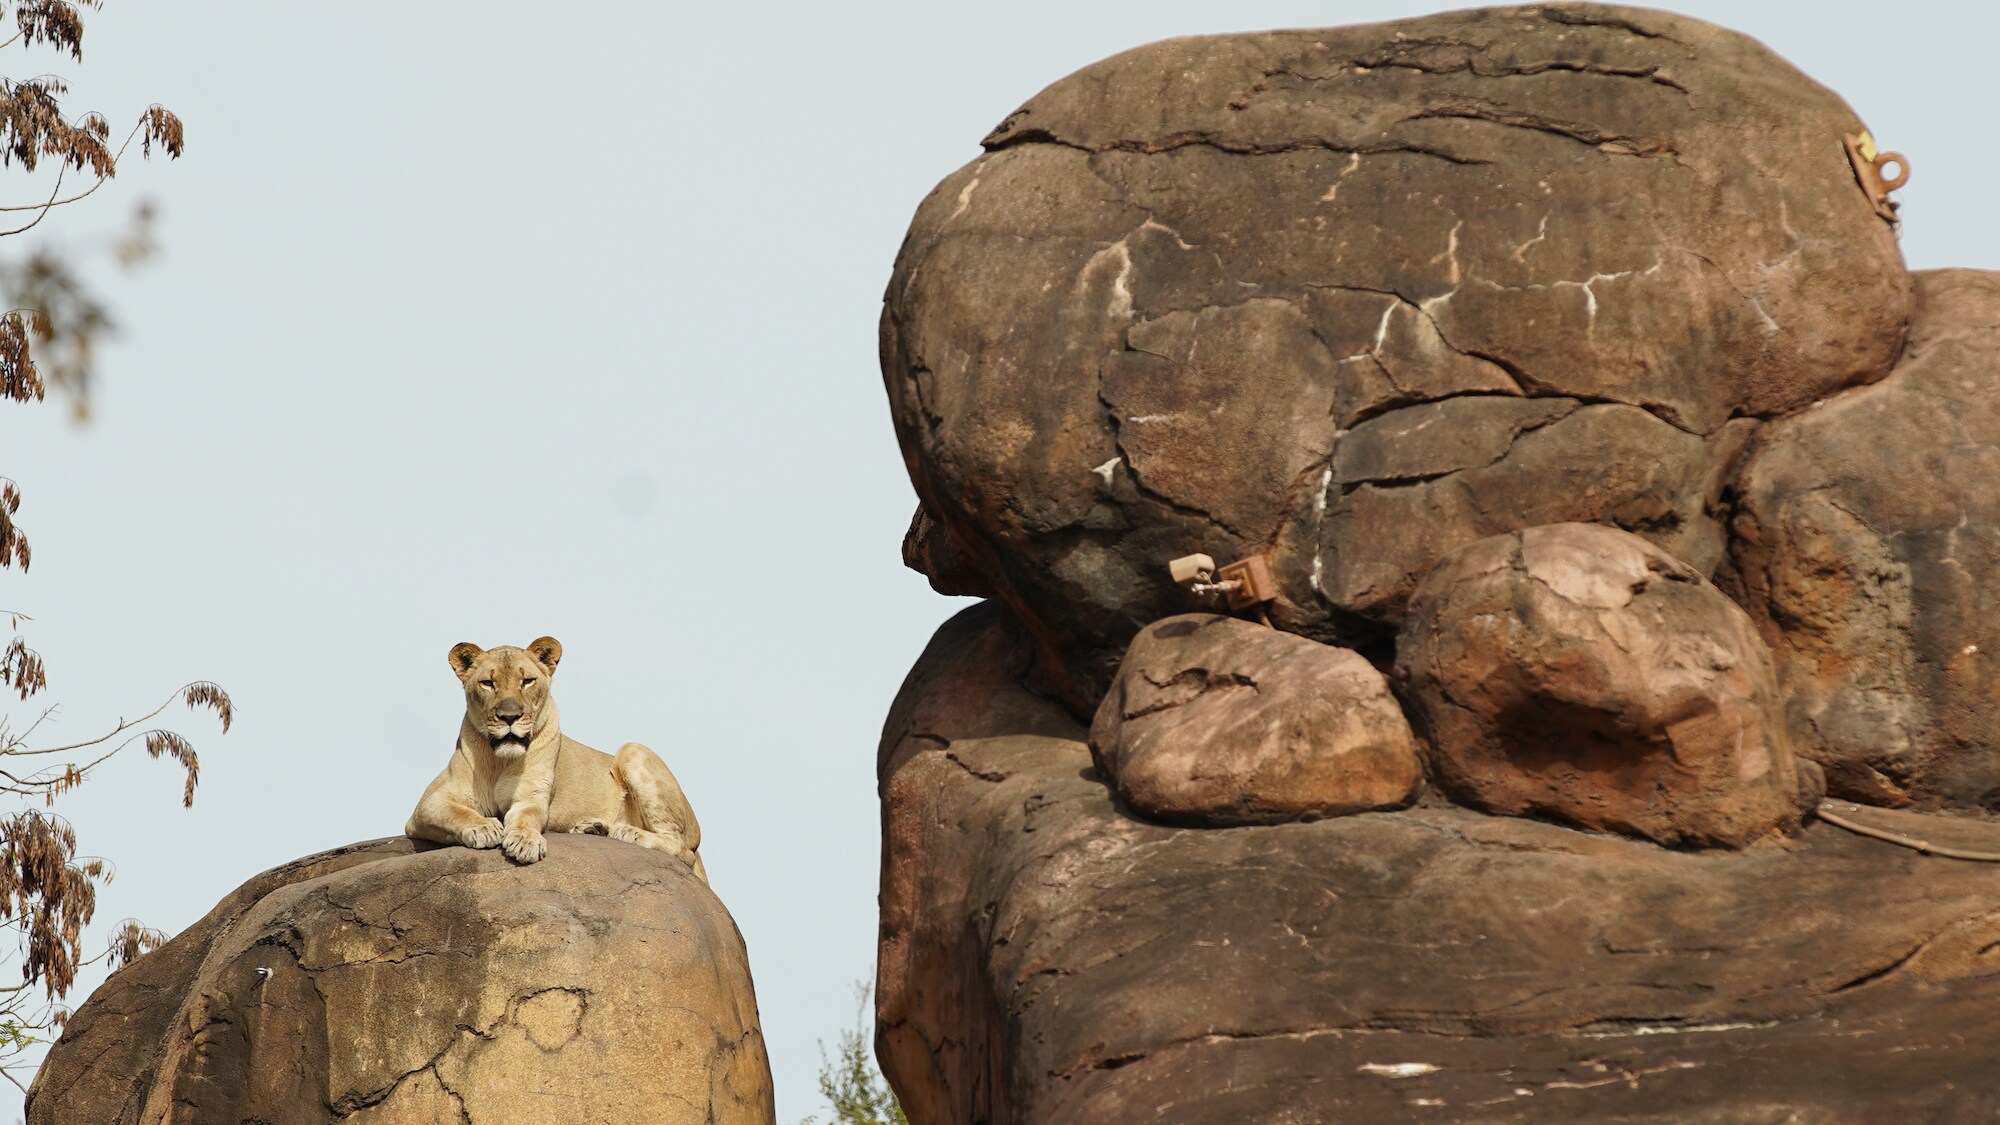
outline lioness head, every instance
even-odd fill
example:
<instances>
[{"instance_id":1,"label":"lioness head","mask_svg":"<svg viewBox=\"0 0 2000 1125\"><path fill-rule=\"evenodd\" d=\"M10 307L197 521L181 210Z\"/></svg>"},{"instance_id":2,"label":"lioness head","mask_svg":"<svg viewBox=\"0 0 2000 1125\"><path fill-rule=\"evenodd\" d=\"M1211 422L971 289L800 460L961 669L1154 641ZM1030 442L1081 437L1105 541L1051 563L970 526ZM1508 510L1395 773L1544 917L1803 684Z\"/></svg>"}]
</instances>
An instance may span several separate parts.
<instances>
[{"instance_id":1,"label":"lioness head","mask_svg":"<svg viewBox=\"0 0 2000 1125\"><path fill-rule=\"evenodd\" d=\"M451 648L448 660L464 686L468 717L475 728L487 736L497 757L517 757L525 753L529 742L544 725L550 699L549 681L561 657L562 647L554 638L543 636L523 648L504 645L488 651L466 641Z\"/></svg>"}]
</instances>

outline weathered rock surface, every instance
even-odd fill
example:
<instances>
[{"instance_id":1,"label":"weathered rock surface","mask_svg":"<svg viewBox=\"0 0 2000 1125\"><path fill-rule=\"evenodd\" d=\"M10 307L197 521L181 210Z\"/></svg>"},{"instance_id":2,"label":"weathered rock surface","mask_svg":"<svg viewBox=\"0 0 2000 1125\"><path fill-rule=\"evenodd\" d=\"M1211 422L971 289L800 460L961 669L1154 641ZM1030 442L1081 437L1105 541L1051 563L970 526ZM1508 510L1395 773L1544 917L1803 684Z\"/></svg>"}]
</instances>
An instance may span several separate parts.
<instances>
[{"instance_id":1,"label":"weathered rock surface","mask_svg":"<svg viewBox=\"0 0 2000 1125\"><path fill-rule=\"evenodd\" d=\"M1410 725L1380 672L1360 655L1240 619L1193 613L1156 622L1136 636L1091 727L1091 748L1100 770L1123 800L1141 815L1180 825L1219 826L1279 823L1407 805L1424 778Z\"/></svg>"},{"instance_id":2,"label":"weathered rock surface","mask_svg":"<svg viewBox=\"0 0 2000 1125\"><path fill-rule=\"evenodd\" d=\"M915 513L903 543L903 559L906 566L926 575L934 591L949 596L974 596L983 598L995 596L995 592L964 551L953 539L948 530L938 523L920 506Z\"/></svg>"},{"instance_id":3,"label":"weathered rock surface","mask_svg":"<svg viewBox=\"0 0 2000 1125\"><path fill-rule=\"evenodd\" d=\"M1397 643L1398 688L1426 742L1433 779L1455 801L1504 815L1544 815L1589 828L1636 834L1668 845L1741 846L1797 822L1803 801L1770 655L1745 612L1689 567L1637 536L1597 525L1555 524L1482 540L1444 557L1419 589Z\"/></svg>"},{"instance_id":4,"label":"weathered rock surface","mask_svg":"<svg viewBox=\"0 0 2000 1125\"><path fill-rule=\"evenodd\" d=\"M523 869L492 852L419 844L401 836L322 853L260 874L179 937L115 974L79 1008L37 1075L26 1106L29 1125L493 1125L530 1120L766 1125L774 1121L768 1067L742 941L726 910L684 864L655 852L601 837L551 836L548 858Z\"/></svg>"},{"instance_id":5,"label":"weathered rock surface","mask_svg":"<svg viewBox=\"0 0 2000 1125\"><path fill-rule=\"evenodd\" d=\"M1907 353L1893 375L1880 384L1844 395L1770 428L1742 475L1737 498L1734 553L1743 598L1778 657L1793 739L1801 752L1823 763L1833 793L1873 803L2000 809L2000 487L2000 397L2000 274L1952 270L1917 274L1917 309Z\"/></svg>"},{"instance_id":6,"label":"weathered rock surface","mask_svg":"<svg viewBox=\"0 0 2000 1125\"><path fill-rule=\"evenodd\" d=\"M1684 852L1529 820L1435 807L1220 832L1177 829L1131 818L1092 777L1084 733L1059 706L1016 687L1007 670L1024 657L991 603L948 622L913 670L892 712L881 750L885 836L878 1048L914 1125L1027 1125L1327 1121L1759 1123L1983 1121L2000 1095L2000 866L1935 859L1814 823L1795 838L1730 852ZM1943 842L2000 851L1992 824L1875 809L1872 822Z\"/></svg>"},{"instance_id":7,"label":"weathered rock surface","mask_svg":"<svg viewBox=\"0 0 2000 1125\"><path fill-rule=\"evenodd\" d=\"M1725 553L1710 506L1753 423L1887 374L1902 341L1911 295L1892 232L1857 186L1841 142L1863 126L1839 99L1748 38L1666 13L1582 3L1453 13L1371 26L1170 40L1104 60L1050 86L992 133L984 155L943 181L919 209L888 289L882 361L899 438L922 502L1031 631L1051 683L1080 714L1096 703L1125 642L1143 624L1190 607L1165 575L1168 559L1199 550L1223 560L1270 551L1283 594L1273 613L1285 628L1327 639L1385 637L1432 560L1455 546L1522 526L1570 520L1611 523L1646 536L1707 574Z\"/></svg>"}]
</instances>

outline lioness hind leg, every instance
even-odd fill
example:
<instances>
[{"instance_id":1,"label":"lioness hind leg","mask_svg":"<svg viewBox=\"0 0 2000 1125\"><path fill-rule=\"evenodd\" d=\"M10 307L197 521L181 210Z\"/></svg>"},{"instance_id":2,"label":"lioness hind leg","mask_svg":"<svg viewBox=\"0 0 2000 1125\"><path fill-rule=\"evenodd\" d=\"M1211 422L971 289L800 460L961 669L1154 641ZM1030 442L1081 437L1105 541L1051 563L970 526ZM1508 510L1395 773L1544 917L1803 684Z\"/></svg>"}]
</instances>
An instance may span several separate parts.
<instances>
[{"instance_id":1,"label":"lioness hind leg","mask_svg":"<svg viewBox=\"0 0 2000 1125\"><path fill-rule=\"evenodd\" d=\"M619 823L612 827L609 834L612 838L665 852L671 855L684 856L687 852L685 845L676 838L652 832L628 823Z\"/></svg>"},{"instance_id":2,"label":"lioness hind leg","mask_svg":"<svg viewBox=\"0 0 2000 1125\"><path fill-rule=\"evenodd\" d=\"M707 880L705 868L698 853L688 848L674 835L651 832L630 824L621 823L613 826L610 833L612 838L671 854L689 864L694 874L706 884Z\"/></svg>"},{"instance_id":3,"label":"lioness hind leg","mask_svg":"<svg viewBox=\"0 0 2000 1125\"><path fill-rule=\"evenodd\" d=\"M578 822L568 830L572 834L583 834L610 835L612 827L610 823L600 818L589 818Z\"/></svg>"},{"instance_id":4,"label":"lioness hind leg","mask_svg":"<svg viewBox=\"0 0 2000 1125\"><path fill-rule=\"evenodd\" d=\"M613 771L626 794L626 822L612 826L613 837L681 856L706 883L705 870L697 853L701 840L699 825L676 779L662 760L648 748L638 743L625 743L615 755Z\"/></svg>"}]
</instances>

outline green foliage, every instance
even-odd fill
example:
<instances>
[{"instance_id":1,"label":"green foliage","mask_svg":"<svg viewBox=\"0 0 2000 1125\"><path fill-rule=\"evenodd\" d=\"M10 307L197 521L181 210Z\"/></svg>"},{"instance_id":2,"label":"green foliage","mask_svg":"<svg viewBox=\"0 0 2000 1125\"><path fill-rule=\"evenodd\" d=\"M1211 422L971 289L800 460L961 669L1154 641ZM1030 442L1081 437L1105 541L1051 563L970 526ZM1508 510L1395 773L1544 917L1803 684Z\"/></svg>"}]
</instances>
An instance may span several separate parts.
<instances>
[{"instance_id":1,"label":"green foliage","mask_svg":"<svg viewBox=\"0 0 2000 1125\"><path fill-rule=\"evenodd\" d=\"M837 1060L826 1057L825 1042L821 1041L822 1066L819 1076L819 1087L834 1115L826 1125L908 1125L906 1116L875 1065L868 1043L867 1010L871 989L867 983L856 982L857 1008L855 1026L839 1033ZM807 1117L800 1125L818 1125L818 1117Z\"/></svg>"},{"instance_id":2,"label":"green foliage","mask_svg":"<svg viewBox=\"0 0 2000 1125\"><path fill-rule=\"evenodd\" d=\"M10 1053L24 1051L40 1041L28 1028L12 1020L0 1019L0 1050Z\"/></svg>"}]
</instances>

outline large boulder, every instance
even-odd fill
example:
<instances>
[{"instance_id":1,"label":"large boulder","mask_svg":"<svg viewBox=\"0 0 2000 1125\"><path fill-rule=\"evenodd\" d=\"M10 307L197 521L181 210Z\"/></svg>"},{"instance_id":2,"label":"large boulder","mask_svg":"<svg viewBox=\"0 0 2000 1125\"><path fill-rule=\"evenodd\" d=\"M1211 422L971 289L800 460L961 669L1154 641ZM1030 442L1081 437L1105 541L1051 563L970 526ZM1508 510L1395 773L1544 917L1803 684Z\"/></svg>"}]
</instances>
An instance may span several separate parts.
<instances>
[{"instance_id":1,"label":"large boulder","mask_svg":"<svg viewBox=\"0 0 2000 1125\"><path fill-rule=\"evenodd\" d=\"M1225 831L1178 828L1133 818L1093 774L1084 730L1060 707L1018 686L1019 628L988 602L941 628L899 694L881 746L884 834L878 1054L914 1125L1069 1125L1305 1121L1738 1123L1984 1120L2000 1100L2000 866L1929 858L1815 822L1794 839L1735 851L1690 852L1523 819L1437 806ZM2000 851L2000 829L1975 821L1872 809L1855 817L1942 844Z\"/></svg>"},{"instance_id":2,"label":"large boulder","mask_svg":"<svg viewBox=\"0 0 2000 1125\"><path fill-rule=\"evenodd\" d=\"M1282 627L1329 640L1380 641L1393 631L1415 586L1438 555L1484 536L1560 520L1605 522L1642 534L1707 574L1725 553L1711 506L1754 423L1887 373L1902 342L1911 295L1892 231L1857 184L1842 142L1864 126L1841 100L1747 37L1670 14L1583 3L1453 13L1371 26L1180 39L1143 47L1090 66L1042 91L985 139L986 153L943 181L921 205L895 267L882 324L882 363L898 435L924 508L969 567L1022 616L1052 687L1080 714L1094 706L1127 639L1145 623L1192 607L1167 578L1169 559L1201 550L1223 561L1268 552L1281 590L1272 614Z\"/></svg>"},{"instance_id":3,"label":"large boulder","mask_svg":"<svg viewBox=\"0 0 2000 1125\"><path fill-rule=\"evenodd\" d=\"M1398 641L1396 673L1400 691L1426 741L1432 775L1442 791L1464 804L1507 815L1544 815L1585 827L1638 835L1669 845L1739 847L1798 824L1801 812L1817 804L1816 784L1801 791L1770 654L1745 612L1692 569L1636 535L1598 525L1556 524L1481 540L1444 557L1419 589Z\"/></svg>"},{"instance_id":4,"label":"large boulder","mask_svg":"<svg viewBox=\"0 0 2000 1125\"><path fill-rule=\"evenodd\" d=\"M399 837L321 853L256 876L179 937L114 974L76 1011L38 1073L27 1102L28 1125L496 1125L532 1119L611 1125L638 1121L700 1125L769 1125L774 1122L769 1071L742 940L725 908L683 862L605 837L552 836L546 860L518 868L493 851L438 847Z\"/></svg>"},{"instance_id":5,"label":"large boulder","mask_svg":"<svg viewBox=\"0 0 2000 1125\"><path fill-rule=\"evenodd\" d=\"M1213 826L1281 823L1407 805L1416 795L1424 777L1411 727L1381 673L1359 654L1236 618L1194 613L1157 621L1136 636L1091 726L1091 748L1102 774L1131 809L1168 823Z\"/></svg>"},{"instance_id":6,"label":"large boulder","mask_svg":"<svg viewBox=\"0 0 2000 1125\"><path fill-rule=\"evenodd\" d=\"M1767 428L1737 485L1734 560L1741 595L1778 656L1792 737L1802 753L1824 764L1831 792L1871 803L2000 810L2000 487L2000 401L1993 392L2000 373L2000 274L1953 270L1917 274L1917 304L1907 353L1890 378Z\"/></svg>"}]
</instances>

